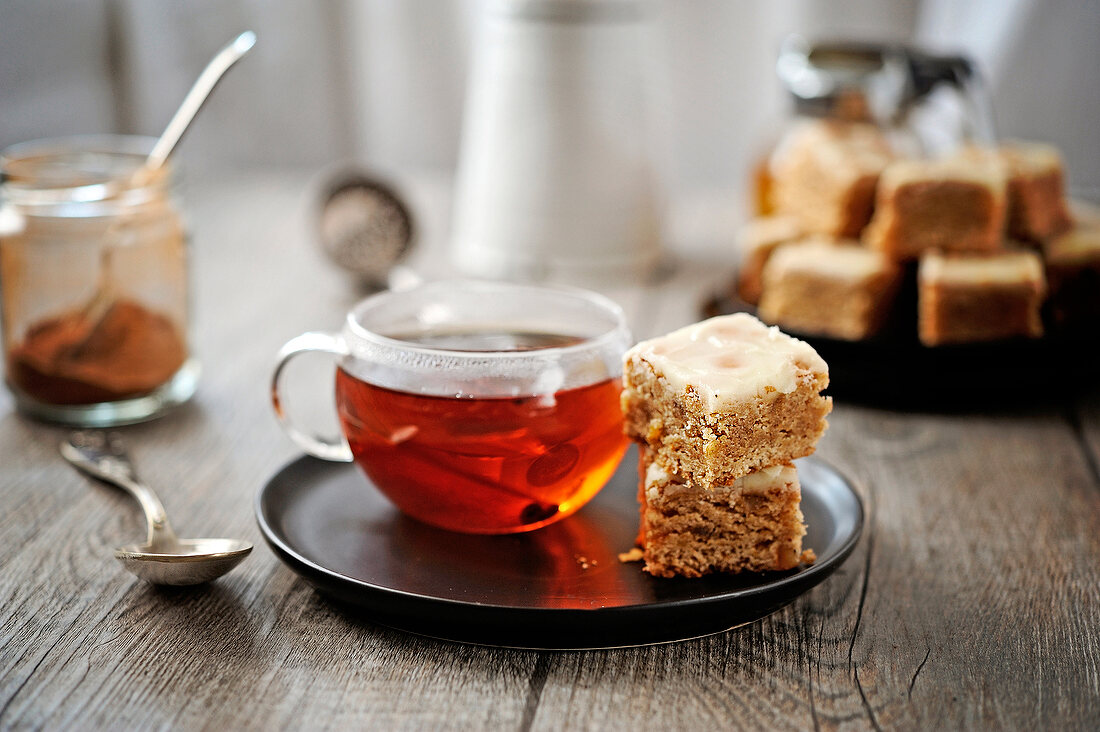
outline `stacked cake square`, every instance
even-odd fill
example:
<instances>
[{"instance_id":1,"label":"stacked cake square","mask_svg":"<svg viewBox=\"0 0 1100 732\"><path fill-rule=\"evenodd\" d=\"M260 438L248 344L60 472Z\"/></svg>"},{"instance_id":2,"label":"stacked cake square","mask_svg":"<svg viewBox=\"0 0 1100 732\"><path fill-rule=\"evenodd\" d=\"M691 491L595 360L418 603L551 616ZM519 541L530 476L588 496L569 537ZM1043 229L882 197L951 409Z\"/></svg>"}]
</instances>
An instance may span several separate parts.
<instances>
[{"instance_id":1,"label":"stacked cake square","mask_svg":"<svg viewBox=\"0 0 1100 732\"><path fill-rule=\"evenodd\" d=\"M849 341L915 335L924 346L934 347L1059 335L1088 336L1100 305L1100 290L1095 287L1096 262L1100 257L1095 229L1066 203L1064 163L1058 149L1044 143L1015 141L992 147L964 146L945 158L926 158L874 124L814 119L792 128L778 144L766 165L770 191L759 211L764 215L745 224L737 240L742 259L735 292L768 322L799 334Z\"/></svg>"},{"instance_id":2,"label":"stacked cake square","mask_svg":"<svg viewBox=\"0 0 1100 732\"><path fill-rule=\"evenodd\" d=\"M831 398L821 394L828 384L828 367L812 347L744 313L713 318L636 345L624 357L624 389L622 399L626 433L640 445L640 482L641 524L639 540L647 573L662 577L681 576L695 577L716 572L788 570L807 558L800 547L805 530L800 506L801 494L794 460L811 454L827 426L826 417L832 406Z\"/></svg>"}]
</instances>

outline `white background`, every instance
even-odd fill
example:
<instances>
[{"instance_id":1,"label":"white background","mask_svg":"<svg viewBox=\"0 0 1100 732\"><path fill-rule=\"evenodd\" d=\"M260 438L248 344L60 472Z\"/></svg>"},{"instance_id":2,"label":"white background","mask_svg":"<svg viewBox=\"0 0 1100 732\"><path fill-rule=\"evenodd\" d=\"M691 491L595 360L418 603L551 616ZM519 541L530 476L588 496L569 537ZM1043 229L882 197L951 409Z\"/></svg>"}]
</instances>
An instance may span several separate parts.
<instances>
[{"instance_id":1,"label":"white background","mask_svg":"<svg viewBox=\"0 0 1100 732\"><path fill-rule=\"evenodd\" d=\"M241 29L254 28L260 40L253 54L232 71L186 139L182 151L189 169L227 169L253 166L322 165L351 158L397 172L454 171L470 53L476 41L482 2L471 0L0 0L0 146L49 135L102 131L158 133L209 56ZM659 46L653 57L668 123L668 186L673 194L741 186L748 164L787 111L772 69L779 41L792 30L815 36L914 40L930 47L972 53L990 78L999 128L1002 135L1051 141L1066 153L1071 181L1079 189L1100 189L1100 3L1093 0L668 0L656 3Z\"/></svg>"}]
</instances>

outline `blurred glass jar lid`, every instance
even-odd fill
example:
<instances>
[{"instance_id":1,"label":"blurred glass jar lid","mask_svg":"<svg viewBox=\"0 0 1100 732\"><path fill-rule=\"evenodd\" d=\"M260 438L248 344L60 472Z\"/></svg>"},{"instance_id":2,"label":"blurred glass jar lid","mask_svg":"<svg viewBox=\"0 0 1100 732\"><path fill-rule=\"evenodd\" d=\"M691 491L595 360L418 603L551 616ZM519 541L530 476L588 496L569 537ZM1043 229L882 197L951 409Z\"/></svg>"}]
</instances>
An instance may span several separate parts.
<instances>
[{"instance_id":1,"label":"blurred glass jar lid","mask_svg":"<svg viewBox=\"0 0 1100 732\"><path fill-rule=\"evenodd\" d=\"M781 48L776 68L779 77L793 97L799 114L834 117L842 119L887 121L900 119L914 105L943 83L961 91L975 75L975 67L970 60L962 56L934 54L899 44L849 41L811 41L794 34L786 39Z\"/></svg>"}]
</instances>

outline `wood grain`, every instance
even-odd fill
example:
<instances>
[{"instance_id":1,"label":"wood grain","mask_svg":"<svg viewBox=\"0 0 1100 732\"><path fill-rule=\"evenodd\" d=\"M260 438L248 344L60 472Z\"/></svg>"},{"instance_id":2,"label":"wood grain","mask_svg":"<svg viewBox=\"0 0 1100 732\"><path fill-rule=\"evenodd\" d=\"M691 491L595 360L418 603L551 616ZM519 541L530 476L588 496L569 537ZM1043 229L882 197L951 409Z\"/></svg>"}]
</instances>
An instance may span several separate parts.
<instances>
[{"instance_id":1,"label":"wood grain","mask_svg":"<svg viewBox=\"0 0 1100 732\"><path fill-rule=\"evenodd\" d=\"M759 729L1097 728L1100 724L1100 401L1095 396L994 413L906 414L838 404L818 454L855 478L870 512L867 530L855 553L833 577L771 618L724 634L676 644L610 651L530 652L451 644L392 631L334 608L274 558L262 542L252 517L252 499L265 478L296 454L269 412L266 381L278 346L299 331L336 328L344 309L362 293L324 262L312 244L304 175L256 174L193 192L197 343L205 370L198 398L170 418L123 430L143 476L159 490L181 533L240 536L258 544L253 556L231 574L204 589L159 590L140 583L117 567L110 548L141 534L140 515L124 496L78 475L55 456L63 430L27 421L13 413L10 398L0 398L0 549L0 728L199 729L338 728L653 729L709 727ZM626 308L639 338L694 321L699 301L728 277L718 241L684 249L662 276L606 290ZM446 199L437 186L408 187L435 242L446 229Z\"/></svg>"}]
</instances>

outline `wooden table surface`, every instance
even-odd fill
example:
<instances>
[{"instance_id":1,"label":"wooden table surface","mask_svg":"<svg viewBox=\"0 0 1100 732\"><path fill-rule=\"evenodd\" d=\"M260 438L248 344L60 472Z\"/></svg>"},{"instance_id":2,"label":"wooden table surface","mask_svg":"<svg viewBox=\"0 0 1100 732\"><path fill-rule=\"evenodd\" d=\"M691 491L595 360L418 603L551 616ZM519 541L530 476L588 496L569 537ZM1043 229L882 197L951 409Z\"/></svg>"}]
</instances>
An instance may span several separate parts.
<instances>
[{"instance_id":1,"label":"wooden table surface","mask_svg":"<svg viewBox=\"0 0 1100 732\"><path fill-rule=\"evenodd\" d=\"M297 452L277 427L268 403L268 377L278 346L303 330L337 328L343 313L362 293L322 259L312 237L308 175L290 171L247 174L188 188L193 227L196 343L205 370L194 401L165 419L121 430L146 481L157 487L181 533L243 537L258 545L244 565L215 583L193 590L158 590L125 573L112 557L112 547L142 536L142 520L127 496L80 476L56 455L64 430L17 416L6 392L0 402L0 728L484 728L792 728L1099 728L1100 700L1100 398L1066 398L1055 383L1046 404L1015 408L1011 393L998 413L900 413L838 402L818 453L857 479L870 518L856 551L832 578L757 624L679 644L608 651L532 652L453 644L405 634L344 615L276 559L261 538L251 511L258 488ZM654 335L697 319L700 300L730 278L728 205L718 196L676 210L676 255L664 276L644 285L602 288L628 310L637 337ZM445 187L406 185L423 229L421 267L442 261L427 254L444 242L448 215Z\"/></svg>"}]
</instances>

